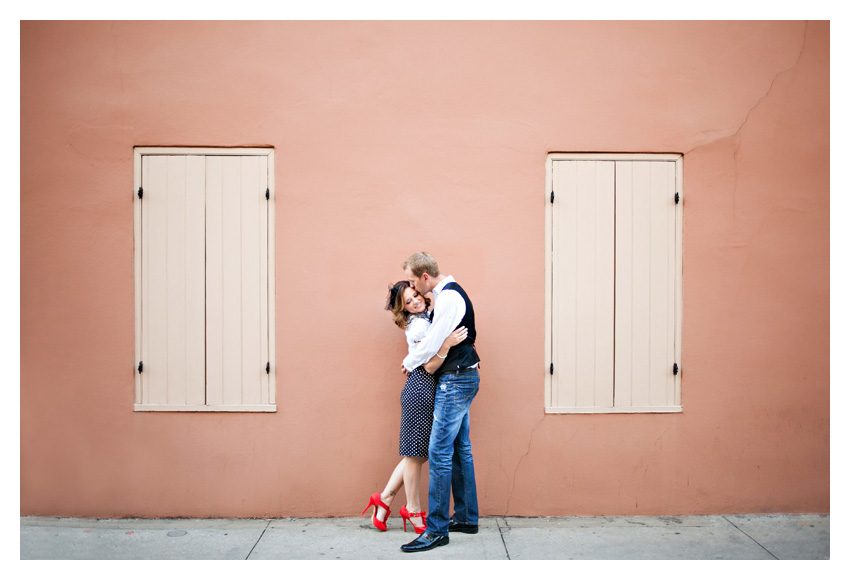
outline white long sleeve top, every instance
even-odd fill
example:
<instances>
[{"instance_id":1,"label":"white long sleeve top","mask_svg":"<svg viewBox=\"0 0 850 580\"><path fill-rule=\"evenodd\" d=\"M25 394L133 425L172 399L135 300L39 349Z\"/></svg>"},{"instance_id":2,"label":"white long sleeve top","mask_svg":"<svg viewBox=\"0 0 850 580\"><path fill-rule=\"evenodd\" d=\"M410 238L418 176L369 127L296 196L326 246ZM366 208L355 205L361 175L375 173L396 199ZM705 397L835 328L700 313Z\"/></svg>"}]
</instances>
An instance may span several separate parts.
<instances>
[{"instance_id":1,"label":"white long sleeve top","mask_svg":"<svg viewBox=\"0 0 850 580\"><path fill-rule=\"evenodd\" d=\"M428 313L425 312L421 314L411 315L408 319L408 323L405 331L405 335L408 346L408 354L413 353L421 340L426 336L430 323Z\"/></svg>"},{"instance_id":2,"label":"white long sleeve top","mask_svg":"<svg viewBox=\"0 0 850 580\"><path fill-rule=\"evenodd\" d=\"M451 290L443 291L446 284L456 281L449 274L432 291L434 299L434 315L431 324L427 327L425 335L403 360L403 365L409 372L427 362L437 353L445 340L455 329L463 318L466 311L466 305L461 295L457 291Z\"/></svg>"}]
</instances>

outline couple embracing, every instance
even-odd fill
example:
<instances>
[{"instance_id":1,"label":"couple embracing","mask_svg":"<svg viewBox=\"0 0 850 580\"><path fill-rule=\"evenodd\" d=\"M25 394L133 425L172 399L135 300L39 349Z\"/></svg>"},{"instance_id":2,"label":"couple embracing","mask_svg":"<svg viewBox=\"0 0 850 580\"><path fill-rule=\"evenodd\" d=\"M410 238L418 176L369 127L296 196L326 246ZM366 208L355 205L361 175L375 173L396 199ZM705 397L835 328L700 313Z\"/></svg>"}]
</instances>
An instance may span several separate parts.
<instances>
[{"instance_id":1,"label":"couple embracing","mask_svg":"<svg viewBox=\"0 0 850 580\"><path fill-rule=\"evenodd\" d=\"M478 533L478 505L470 437L469 409L479 387L478 358L474 345L476 337L474 310L469 297L453 277L441 274L435 259L429 253L417 252L402 264L406 278L391 287L387 307L392 313L395 323L405 331L409 349L401 370L408 377L401 394L402 412L398 454L403 457L394 470L383 492L372 495L366 509L373 506L372 524L385 532L391 504L401 486L405 486L406 504L399 509L405 529L409 521L420 537L400 547L405 552L423 551L449 544L449 532ZM419 488L422 465L429 460L429 513L420 505ZM454 498L454 515L450 517L450 493Z\"/></svg>"}]
</instances>

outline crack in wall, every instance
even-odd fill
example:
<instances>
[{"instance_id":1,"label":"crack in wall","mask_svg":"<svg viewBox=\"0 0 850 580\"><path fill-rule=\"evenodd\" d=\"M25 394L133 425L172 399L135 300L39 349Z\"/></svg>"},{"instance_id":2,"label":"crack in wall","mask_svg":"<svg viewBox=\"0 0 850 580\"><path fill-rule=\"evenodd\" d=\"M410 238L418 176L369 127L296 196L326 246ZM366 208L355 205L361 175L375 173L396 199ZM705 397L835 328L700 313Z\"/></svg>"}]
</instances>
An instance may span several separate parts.
<instances>
[{"instance_id":1,"label":"crack in wall","mask_svg":"<svg viewBox=\"0 0 850 580\"><path fill-rule=\"evenodd\" d=\"M762 102L770 96L778 79L789 72L796 67L802 58L805 50L808 20L804 24L803 36L801 46L796 59L792 64L776 74L770 84L767 90L749 110L744 119L732 137L734 145L733 154L733 158L735 169L735 174L734 185L732 195L732 238L734 242L736 232L737 214L736 208L738 185L739 165L738 156L741 146L741 132L748 123L753 112L761 106Z\"/></svg>"},{"instance_id":2,"label":"crack in wall","mask_svg":"<svg viewBox=\"0 0 850 580\"><path fill-rule=\"evenodd\" d=\"M753 114L773 92L776 85L780 78L786 75L798 66L805 52L809 22L805 20L802 35L800 48L793 63L776 73L770 83L767 89L747 111L744 118L734 131L706 131L700 134L707 138L685 152L686 156L698 149L725 139L731 139L733 148L732 153L734 172L733 171L731 230L731 247L742 248L749 246L744 242L739 240L738 227L737 194L739 189L740 173L740 165L739 156L743 141L742 133L748 125Z\"/></svg>"},{"instance_id":3,"label":"crack in wall","mask_svg":"<svg viewBox=\"0 0 850 580\"><path fill-rule=\"evenodd\" d=\"M789 72L797 66L803 55L805 50L806 38L808 27L808 22L805 22L801 47L795 60L792 64L776 74L766 92L759 99L753 107L751 107L744 119L733 136L737 138L742 130L749 120L750 116L755 109L759 107L764 100L768 97L773 90L775 84L779 77Z\"/></svg>"},{"instance_id":4,"label":"crack in wall","mask_svg":"<svg viewBox=\"0 0 850 580\"><path fill-rule=\"evenodd\" d=\"M530 434L526 452L520 457L514 469L513 476L504 514L506 517L509 513L509 507L511 502L516 481L516 477L519 470L519 467L525 457L529 455L534 434L542 422L546 419L546 414L538 421L532 429ZM577 433L576 431L565 443L570 441Z\"/></svg>"},{"instance_id":5,"label":"crack in wall","mask_svg":"<svg viewBox=\"0 0 850 580\"><path fill-rule=\"evenodd\" d=\"M734 138L736 142L734 155L737 167L737 154L740 147L740 134L749 121L751 115L771 93L778 79L796 67L799 63L805 51L808 26L808 20L804 24L801 46L794 62L783 70L777 72L774 76L767 90L747 112L743 120L734 132L724 131L703 131L700 135L712 136L706 141L702 142L685 151L685 155L691 153L697 149L701 148L726 138Z\"/></svg>"}]
</instances>

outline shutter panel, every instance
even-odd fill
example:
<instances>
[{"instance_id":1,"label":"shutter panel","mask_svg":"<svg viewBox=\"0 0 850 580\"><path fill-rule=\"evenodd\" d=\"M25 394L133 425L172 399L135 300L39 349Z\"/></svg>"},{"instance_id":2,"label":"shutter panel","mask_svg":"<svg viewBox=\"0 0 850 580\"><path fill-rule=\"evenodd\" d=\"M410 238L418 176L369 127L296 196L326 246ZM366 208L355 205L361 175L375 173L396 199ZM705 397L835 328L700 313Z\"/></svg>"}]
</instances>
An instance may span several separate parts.
<instances>
[{"instance_id":1,"label":"shutter panel","mask_svg":"<svg viewBox=\"0 0 850 580\"><path fill-rule=\"evenodd\" d=\"M204 397L204 159L199 156L145 156L142 162L142 186L144 190L144 204L141 214L141 261L142 319L140 356L145 365L141 376L140 403L150 405L174 405L203 404Z\"/></svg>"},{"instance_id":2,"label":"shutter panel","mask_svg":"<svg viewBox=\"0 0 850 580\"><path fill-rule=\"evenodd\" d=\"M610 161L558 161L553 163L553 184L555 200L552 212L553 224L552 354L555 367L551 403L552 407L609 408L613 406L614 308L614 163Z\"/></svg>"},{"instance_id":3,"label":"shutter panel","mask_svg":"<svg viewBox=\"0 0 850 580\"><path fill-rule=\"evenodd\" d=\"M682 182L681 156L670 154L550 154L550 173L554 202L546 209L551 221L547 223L549 287L547 291L547 343L555 370L547 380L547 412L566 413L681 412L680 376L672 368L681 356L681 204L676 205L675 196Z\"/></svg>"},{"instance_id":4,"label":"shutter panel","mask_svg":"<svg viewBox=\"0 0 850 580\"><path fill-rule=\"evenodd\" d=\"M267 363L274 369L272 350L273 283L270 245L273 239L266 189L273 190L271 150L231 150L184 148L136 148L134 187L143 188L143 199L134 194L136 315L136 360L143 363L143 372L136 374L136 411L276 411L272 375L266 372Z\"/></svg>"},{"instance_id":5,"label":"shutter panel","mask_svg":"<svg viewBox=\"0 0 850 580\"><path fill-rule=\"evenodd\" d=\"M269 378L264 369L268 359L267 232L267 203L264 196L268 178L267 158L258 156L208 156L207 161L207 313L207 368L208 404L221 406L256 405L269 404Z\"/></svg>"},{"instance_id":6,"label":"shutter panel","mask_svg":"<svg viewBox=\"0 0 850 580\"><path fill-rule=\"evenodd\" d=\"M676 163L671 161L619 161L616 170L616 318L615 407L661 407L677 405L675 378L673 374L675 317L676 216L674 196L676 192Z\"/></svg>"}]
</instances>

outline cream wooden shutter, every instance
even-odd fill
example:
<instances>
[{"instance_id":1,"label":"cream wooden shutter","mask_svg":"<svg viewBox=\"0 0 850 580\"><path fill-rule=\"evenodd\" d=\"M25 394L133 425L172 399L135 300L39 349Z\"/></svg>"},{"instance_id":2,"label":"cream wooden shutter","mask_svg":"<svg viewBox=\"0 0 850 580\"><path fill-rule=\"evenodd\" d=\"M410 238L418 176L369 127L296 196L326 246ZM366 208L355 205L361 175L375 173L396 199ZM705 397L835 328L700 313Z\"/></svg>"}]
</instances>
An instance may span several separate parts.
<instances>
[{"instance_id":1,"label":"cream wooden shutter","mask_svg":"<svg viewBox=\"0 0 850 580\"><path fill-rule=\"evenodd\" d=\"M135 203L136 237L136 355L140 365L136 383L136 410L245 411L274 411L272 318L274 289L271 266L272 223L269 208L272 202L271 151L257 150L241 155L238 150L207 149L193 155L182 149L170 154L160 148L147 153L137 150L137 184L141 193Z\"/></svg>"},{"instance_id":2,"label":"cream wooden shutter","mask_svg":"<svg viewBox=\"0 0 850 580\"><path fill-rule=\"evenodd\" d=\"M205 400L204 303L204 207L205 161L203 156L147 156L142 159L142 186L141 219L142 237L141 258L141 349L139 358L144 367L139 375L141 388L136 401L145 406L203 405Z\"/></svg>"},{"instance_id":3,"label":"cream wooden shutter","mask_svg":"<svg viewBox=\"0 0 850 580\"><path fill-rule=\"evenodd\" d=\"M207 161L207 305L207 389L209 405L238 407L269 404L268 375L265 370L268 358L267 264L267 202L259 193L267 188L267 158L256 156L208 156Z\"/></svg>"},{"instance_id":4,"label":"cream wooden shutter","mask_svg":"<svg viewBox=\"0 0 850 580\"><path fill-rule=\"evenodd\" d=\"M676 163L671 161L619 161L616 170L616 321L615 340L616 348L614 384L615 406L654 410L680 404L675 388L674 362L676 228L675 194L676 190Z\"/></svg>"},{"instance_id":5,"label":"cream wooden shutter","mask_svg":"<svg viewBox=\"0 0 850 580\"><path fill-rule=\"evenodd\" d=\"M681 155L658 155L550 154L547 181L552 196L547 207L546 355L551 364L546 383L546 412L658 412L681 411L680 376L673 373L681 355L681 206L675 201L681 186Z\"/></svg>"},{"instance_id":6,"label":"cream wooden shutter","mask_svg":"<svg viewBox=\"0 0 850 580\"><path fill-rule=\"evenodd\" d=\"M557 388L552 391L552 405L556 407L609 408L613 405L614 287L614 163L609 161L559 161L554 164L553 179L558 202L554 207L553 270L556 290L553 294L553 335L552 339L554 368L557 375Z\"/></svg>"}]
</instances>

